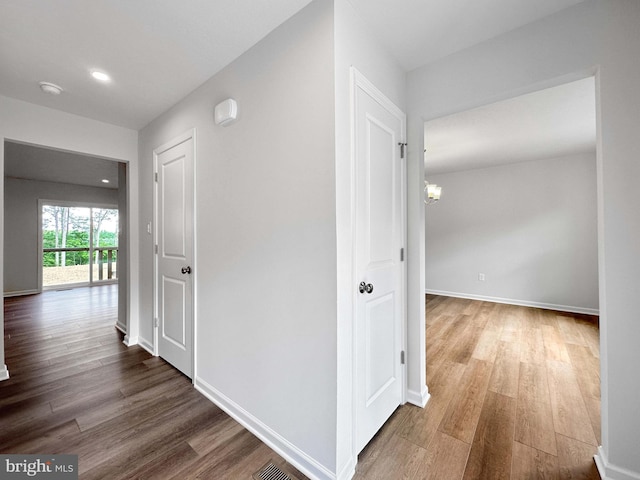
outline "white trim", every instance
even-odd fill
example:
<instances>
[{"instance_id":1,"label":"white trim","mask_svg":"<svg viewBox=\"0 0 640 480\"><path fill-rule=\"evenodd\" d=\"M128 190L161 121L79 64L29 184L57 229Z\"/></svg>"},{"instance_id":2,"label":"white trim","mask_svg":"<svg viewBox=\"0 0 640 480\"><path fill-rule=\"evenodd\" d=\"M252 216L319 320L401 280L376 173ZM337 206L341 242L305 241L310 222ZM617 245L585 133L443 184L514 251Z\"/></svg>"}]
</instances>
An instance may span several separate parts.
<instances>
[{"instance_id":1,"label":"white trim","mask_svg":"<svg viewBox=\"0 0 640 480\"><path fill-rule=\"evenodd\" d=\"M126 324L123 325L119 320L118 320L115 325L115 328L119 330L121 332L126 336L127 334L126 328Z\"/></svg>"},{"instance_id":2,"label":"white trim","mask_svg":"<svg viewBox=\"0 0 640 480\"><path fill-rule=\"evenodd\" d=\"M430 397L427 386L425 385L420 393L412 390L408 390L407 395L407 402L420 407L423 408L425 407Z\"/></svg>"},{"instance_id":3,"label":"white trim","mask_svg":"<svg viewBox=\"0 0 640 480\"><path fill-rule=\"evenodd\" d=\"M631 471L625 468L615 466L609 463L605 452L602 446L599 446L597 453L594 458L598 471L602 480L640 480L640 473Z\"/></svg>"},{"instance_id":4,"label":"white trim","mask_svg":"<svg viewBox=\"0 0 640 480\"><path fill-rule=\"evenodd\" d=\"M141 338L143 337L138 337L137 342L138 345L155 357L153 345L145 339Z\"/></svg>"},{"instance_id":5,"label":"white trim","mask_svg":"<svg viewBox=\"0 0 640 480\"><path fill-rule=\"evenodd\" d=\"M349 460L342 469L341 469L336 478L338 480L349 480L353 478L355 474L357 462L355 461L353 457L350 457Z\"/></svg>"},{"instance_id":6,"label":"white trim","mask_svg":"<svg viewBox=\"0 0 640 480\"><path fill-rule=\"evenodd\" d=\"M3 365L3 368L0 369L0 381L8 380L10 378L8 369L6 365Z\"/></svg>"},{"instance_id":7,"label":"white trim","mask_svg":"<svg viewBox=\"0 0 640 480\"><path fill-rule=\"evenodd\" d=\"M125 334L125 336L122 343L129 347L136 345L140 346L142 348L153 356L158 356L154 352L153 346L146 340L141 337L131 337ZM116 324L116 328L121 329L117 326Z\"/></svg>"},{"instance_id":8,"label":"white trim","mask_svg":"<svg viewBox=\"0 0 640 480\"><path fill-rule=\"evenodd\" d=\"M336 480L335 474L319 463L250 413L234 402L201 378L195 377L194 384L195 388L239 423L255 435L268 446L311 479L320 480Z\"/></svg>"},{"instance_id":9,"label":"white trim","mask_svg":"<svg viewBox=\"0 0 640 480\"><path fill-rule=\"evenodd\" d=\"M193 176L192 191L192 262L193 266L192 281L192 375L192 383L195 383L195 379L197 375L197 327L198 323L197 294L198 277L197 246L197 180L197 147L196 128L191 129L192 147L192 172Z\"/></svg>"},{"instance_id":10,"label":"white trim","mask_svg":"<svg viewBox=\"0 0 640 480\"><path fill-rule=\"evenodd\" d=\"M505 304L530 307L566 312L591 315L599 316L599 310L595 309L564 305L552 304L523 300L495 297L464 293L425 289L425 293L435 295L476 300Z\"/></svg>"},{"instance_id":11,"label":"white trim","mask_svg":"<svg viewBox=\"0 0 640 480\"><path fill-rule=\"evenodd\" d=\"M29 290L14 291L8 292L4 292L4 298L20 296L31 295L42 293L39 290L35 289L31 289Z\"/></svg>"}]
</instances>

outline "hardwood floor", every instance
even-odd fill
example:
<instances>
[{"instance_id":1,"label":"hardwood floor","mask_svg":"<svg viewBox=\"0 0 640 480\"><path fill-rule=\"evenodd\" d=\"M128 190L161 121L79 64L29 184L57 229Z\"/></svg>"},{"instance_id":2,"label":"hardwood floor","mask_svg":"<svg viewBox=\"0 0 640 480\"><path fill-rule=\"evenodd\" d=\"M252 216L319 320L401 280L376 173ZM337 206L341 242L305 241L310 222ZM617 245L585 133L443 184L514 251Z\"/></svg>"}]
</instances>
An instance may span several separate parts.
<instances>
[{"instance_id":1,"label":"hardwood floor","mask_svg":"<svg viewBox=\"0 0 640 480\"><path fill-rule=\"evenodd\" d=\"M505 479L522 480L545 479L600 479L593 458L600 439L600 412L598 329L596 317L437 296L427 296L427 382L431 396L425 410L406 405L399 408L359 457L356 479L429 479L438 480Z\"/></svg>"},{"instance_id":2,"label":"hardwood floor","mask_svg":"<svg viewBox=\"0 0 640 480\"><path fill-rule=\"evenodd\" d=\"M595 317L442 297L427 296L427 375L431 398L425 410L409 405L401 406L361 454L355 479L463 480L470 479L600 479L592 459L600 436L598 331ZM0 453L78 453L80 479L247 479L270 459L301 480L305 477L193 388L189 380L160 359L137 347L126 348L114 326L117 298L115 285L5 299L5 330L6 360L12 378L0 383Z\"/></svg>"},{"instance_id":3,"label":"hardwood floor","mask_svg":"<svg viewBox=\"0 0 640 480\"><path fill-rule=\"evenodd\" d=\"M54 292L4 299L6 360L11 377L0 384L0 453L66 453L79 455L80 479L247 479L270 460L283 470L302 479L306 478L192 387L190 380L159 358L155 358L138 346L127 348L122 343L122 334L114 328L117 313L117 285Z\"/></svg>"}]
</instances>

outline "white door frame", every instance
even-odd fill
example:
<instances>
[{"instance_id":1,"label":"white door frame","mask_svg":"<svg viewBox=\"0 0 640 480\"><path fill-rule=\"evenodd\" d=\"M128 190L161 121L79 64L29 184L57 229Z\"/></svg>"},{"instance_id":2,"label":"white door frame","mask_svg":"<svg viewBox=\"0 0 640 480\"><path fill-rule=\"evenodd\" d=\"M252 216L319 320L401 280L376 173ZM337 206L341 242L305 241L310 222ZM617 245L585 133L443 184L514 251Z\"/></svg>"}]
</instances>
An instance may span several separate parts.
<instances>
[{"instance_id":1,"label":"white door frame","mask_svg":"<svg viewBox=\"0 0 640 480\"><path fill-rule=\"evenodd\" d=\"M165 143L153 150L153 164L152 181L154 186L153 205L153 223L152 227L153 237L153 253L154 257L153 266L153 316L152 320L153 336L153 352L154 356L159 356L158 337L158 314L159 310L158 299L158 253L156 249L158 245L158 184L156 180L158 169L158 158L160 154L169 149L190 139L193 141L193 227L192 241L193 245L192 282L192 319L193 323L192 334L192 360L193 372L191 380L194 385L197 374L196 352L197 348L197 292L197 277L198 271L197 267L196 232L196 150L196 129L193 128Z\"/></svg>"},{"instance_id":2,"label":"white door frame","mask_svg":"<svg viewBox=\"0 0 640 480\"><path fill-rule=\"evenodd\" d=\"M369 95L389 111L401 118L401 142L406 142L406 115L359 71L354 67L350 67L351 94L350 96L351 140L351 225L355 229L357 191L355 138L356 132L356 93L359 88ZM407 268L406 264L407 242L407 150L405 145L404 150L404 158L401 158L401 220L402 240L405 256L401 264L401 287L402 291L401 304L401 348L405 353L405 361L401 368L402 375L401 404L407 403L407 369L408 363L407 344ZM357 289L358 282L356 260L357 239L354 230L351 240L352 245L351 256L352 260L351 271L352 303L353 308L351 317L352 339L351 351L352 379L352 416L351 420L352 432L351 439L353 460L357 462L358 453L356 444L357 434L357 395L358 375L356 354L358 337L356 309L357 299L360 294Z\"/></svg>"}]
</instances>

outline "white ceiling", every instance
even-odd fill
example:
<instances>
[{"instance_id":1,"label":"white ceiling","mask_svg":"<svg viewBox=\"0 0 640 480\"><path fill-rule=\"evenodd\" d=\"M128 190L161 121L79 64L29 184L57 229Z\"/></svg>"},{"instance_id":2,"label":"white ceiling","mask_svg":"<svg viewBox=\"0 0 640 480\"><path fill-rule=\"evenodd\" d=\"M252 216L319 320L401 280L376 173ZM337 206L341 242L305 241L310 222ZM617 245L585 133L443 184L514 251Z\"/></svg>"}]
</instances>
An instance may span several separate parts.
<instances>
[{"instance_id":1,"label":"white ceiling","mask_svg":"<svg viewBox=\"0 0 640 480\"><path fill-rule=\"evenodd\" d=\"M118 188L118 162L72 153L6 141L4 146L5 150L5 161L4 170L5 176L15 178L108 188ZM110 180L108 184L103 183L102 179Z\"/></svg>"},{"instance_id":2,"label":"white ceiling","mask_svg":"<svg viewBox=\"0 0 640 480\"><path fill-rule=\"evenodd\" d=\"M1 0L0 5L0 94L129 128L140 129L215 74L288 18L308 4L311 0L191 0L182 2L175 0ZM349 0L392 54L409 70L578 3L583 0ZM62 95L52 96L41 93L38 86L40 80L59 84L65 90ZM110 84L99 84L89 77L90 69L102 69L111 75L113 80Z\"/></svg>"},{"instance_id":3,"label":"white ceiling","mask_svg":"<svg viewBox=\"0 0 640 480\"><path fill-rule=\"evenodd\" d=\"M173 105L259 41L271 31L307 4L311 0L190 0L186 1L168 0L1 0L0 8L0 94L138 130ZM51 82L64 88L63 95L53 96L42 94L37 84L41 81ZM111 84L98 83L88 76L91 69L105 70L112 78Z\"/></svg>"},{"instance_id":4,"label":"white ceiling","mask_svg":"<svg viewBox=\"0 0 640 480\"><path fill-rule=\"evenodd\" d=\"M581 2L584 0L404 0L400 1L384 0L349 0L367 23L372 26L381 42L398 60L405 69L409 71L446 56L535 21Z\"/></svg>"},{"instance_id":5,"label":"white ceiling","mask_svg":"<svg viewBox=\"0 0 640 480\"><path fill-rule=\"evenodd\" d=\"M460 113L425 122L425 171L427 175L487 167L524 161L558 157L587 152L594 152L596 145L596 118L594 77L585 79L532 93Z\"/></svg>"}]
</instances>

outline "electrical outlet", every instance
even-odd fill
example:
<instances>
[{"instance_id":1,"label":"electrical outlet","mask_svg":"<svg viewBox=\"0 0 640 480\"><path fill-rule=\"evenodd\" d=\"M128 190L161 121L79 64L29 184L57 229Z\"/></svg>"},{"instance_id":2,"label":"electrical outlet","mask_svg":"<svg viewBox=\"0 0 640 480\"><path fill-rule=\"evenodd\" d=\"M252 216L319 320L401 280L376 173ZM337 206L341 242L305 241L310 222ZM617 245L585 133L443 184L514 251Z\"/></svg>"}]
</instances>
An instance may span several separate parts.
<instances>
[{"instance_id":1,"label":"electrical outlet","mask_svg":"<svg viewBox=\"0 0 640 480\"><path fill-rule=\"evenodd\" d=\"M485 280L485 274L483 273L479 273L478 276L478 280L484 282Z\"/></svg>"}]
</instances>

